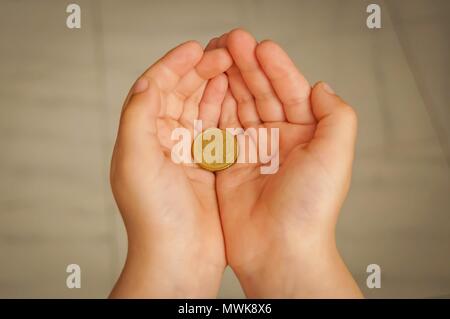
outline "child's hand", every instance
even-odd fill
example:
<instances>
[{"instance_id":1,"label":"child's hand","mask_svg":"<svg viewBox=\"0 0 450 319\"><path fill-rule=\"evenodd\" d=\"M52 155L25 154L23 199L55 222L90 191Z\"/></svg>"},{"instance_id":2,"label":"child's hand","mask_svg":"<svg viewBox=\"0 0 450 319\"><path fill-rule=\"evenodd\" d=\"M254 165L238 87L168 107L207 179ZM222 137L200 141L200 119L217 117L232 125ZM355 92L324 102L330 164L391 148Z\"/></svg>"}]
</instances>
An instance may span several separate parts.
<instances>
[{"instance_id":1,"label":"child's hand","mask_svg":"<svg viewBox=\"0 0 450 319\"><path fill-rule=\"evenodd\" d=\"M273 42L267 41L258 44L250 34L241 30L235 30L230 33L212 41L210 47L227 47L235 63L227 72L232 95L227 93L222 109L220 124L222 128L241 127L275 127L280 129L280 169L275 175L260 175L260 164L237 164L217 175L217 191L226 247L228 262L237 274L248 297L360 297L361 293L342 261L335 247L334 230L339 211L349 187L357 126L355 112L323 83L316 84L313 90L283 50Z\"/></svg>"},{"instance_id":2,"label":"child's hand","mask_svg":"<svg viewBox=\"0 0 450 319\"><path fill-rule=\"evenodd\" d=\"M211 42L205 51L195 42L188 42L174 49L144 73L131 90L124 107L111 167L112 188L128 232L129 248L126 266L111 296L158 297L213 297L217 292L226 262L222 232L223 228L228 261L238 276L247 295L251 297L361 297L360 292L336 250L334 235L335 223L349 186L356 131L355 112L321 82L312 89L283 50L269 40L258 45L251 35L239 29ZM194 119L203 119L203 127L219 126L223 128L280 128L280 170L274 175L261 175L260 164L237 164L215 175L192 165L175 164L171 158L171 149L175 142L170 139L173 128L184 127L191 130ZM221 73L228 69L228 78Z\"/></svg>"},{"instance_id":3,"label":"child's hand","mask_svg":"<svg viewBox=\"0 0 450 319\"><path fill-rule=\"evenodd\" d=\"M145 72L130 91L122 112L119 130L111 164L111 182L114 195L127 229L129 247L126 264L121 276L112 293L111 297L215 297L226 262L215 188L215 175L192 165L178 165L171 161L171 146L177 142L171 140L172 129L184 126L192 131L193 120L201 118L205 125L216 126L220 115L220 105L227 88L227 79L223 72L233 63L225 48L205 52L197 42L187 42L172 50ZM218 113L203 110L215 105Z\"/></svg>"}]
</instances>

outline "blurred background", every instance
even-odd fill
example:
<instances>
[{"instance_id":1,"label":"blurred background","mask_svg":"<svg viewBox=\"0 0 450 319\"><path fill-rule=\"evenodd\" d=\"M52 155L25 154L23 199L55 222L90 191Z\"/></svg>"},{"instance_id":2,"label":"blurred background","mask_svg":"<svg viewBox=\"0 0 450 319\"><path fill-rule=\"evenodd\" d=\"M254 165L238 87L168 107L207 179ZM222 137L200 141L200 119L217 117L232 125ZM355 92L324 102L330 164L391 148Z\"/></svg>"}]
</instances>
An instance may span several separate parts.
<instances>
[{"instance_id":1,"label":"blurred background","mask_svg":"<svg viewBox=\"0 0 450 319\"><path fill-rule=\"evenodd\" d=\"M246 28L260 40L269 38L281 43L310 82L325 80L356 109L359 116L359 136L352 188L342 212L337 231L339 249L353 274L368 298L450 297L450 75L449 48L450 0L365 1L361 0L291 1L266 0L176 1L71 1L81 6L81 29L67 29L66 24L68 1L0 0L0 298L25 297L102 298L107 296L119 274L126 255L126 238L123 225L110 191L108 176L110 159L122 103L131 85L141 72L167 51L185 40L194 39L206 44L209 39L239 26ZM219 297L244 297L240 287L231 270L226 270ZM73 263L80 264L82 272L82 289L67 289L66 284L66 266ZM382 29L368 29L366 8L371 2L381 5ZM373 263L380 265L382 272L381 289L368 289L366 267Z\"/></svg>"}]
</instances>

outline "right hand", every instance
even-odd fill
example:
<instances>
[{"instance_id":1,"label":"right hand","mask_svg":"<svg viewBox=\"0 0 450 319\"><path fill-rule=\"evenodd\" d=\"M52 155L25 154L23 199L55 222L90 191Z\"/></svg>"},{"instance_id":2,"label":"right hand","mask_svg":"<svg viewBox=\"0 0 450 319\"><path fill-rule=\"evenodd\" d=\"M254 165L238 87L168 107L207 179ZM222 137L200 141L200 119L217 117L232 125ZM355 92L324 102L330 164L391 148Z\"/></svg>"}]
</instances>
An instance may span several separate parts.
<instances>
[{"instance_id":1,"label":"right hand","mask_svg":"<svg viewBox=\"0 0 450 319\"><path fill-rule=\"evenodd\" d=\"M236 273L248 297L360 297L361 293L338 254L334 239L334 229L340 208L346 196L350 181L356 131L356 113L323 83L319 83L312 89L285 52L271 40L259 43L247 32L237 29L211 42L210 46L228 48L235 64L227 71L231 93L226 95L223 105L220 124L221 128L279 128L280 139L279 144L280 169L273 175L262 175L260 171L261 163L251 164L237 164L217 174L217 190L228 261Z\"/></svg>"}]
</instances>

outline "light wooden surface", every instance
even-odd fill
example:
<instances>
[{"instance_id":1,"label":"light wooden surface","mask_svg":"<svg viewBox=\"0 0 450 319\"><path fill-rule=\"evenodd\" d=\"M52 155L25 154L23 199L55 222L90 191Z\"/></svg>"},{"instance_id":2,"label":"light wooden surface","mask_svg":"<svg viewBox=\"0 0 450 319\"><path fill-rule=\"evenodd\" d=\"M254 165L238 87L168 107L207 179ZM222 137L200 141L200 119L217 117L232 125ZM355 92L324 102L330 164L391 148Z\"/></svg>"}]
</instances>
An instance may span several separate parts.
<instances>
[{"instance_id":1,"label":"light wooden surface","mask_svg":"<svg viewBox=\"0 0 450 319\"><path fill-rule=\"evenodd\" d=\"M65 1L18 1L6 0L0 4L0 219L0 297L106 297L119 273L126 253L126 239L122 223L109 190L108 169L122 101L135 78L162 54L182 41L194 39L204 42L237 26L245 27L260 39L270 38L279 42L311 81L325 80L357 109L359 117L359 136L352 188L342 212L338 227L338 245L348 265L368 297L430 297L450 294L450 152L449 63L448 58L449 2L417 0L389 2L377 1L382 7L382 30L369 30L365 25L367 1L241 1L76 1L82 8L82 30L68 30L65 25ZM75 262L82 267L82 288L70 290L65 286L65 266ZM378 263L382 270L382 289L365 289L366 265ZM231 271L226 270L220 297L242 297L242 292Z\"/></svg>"}]
</instances>

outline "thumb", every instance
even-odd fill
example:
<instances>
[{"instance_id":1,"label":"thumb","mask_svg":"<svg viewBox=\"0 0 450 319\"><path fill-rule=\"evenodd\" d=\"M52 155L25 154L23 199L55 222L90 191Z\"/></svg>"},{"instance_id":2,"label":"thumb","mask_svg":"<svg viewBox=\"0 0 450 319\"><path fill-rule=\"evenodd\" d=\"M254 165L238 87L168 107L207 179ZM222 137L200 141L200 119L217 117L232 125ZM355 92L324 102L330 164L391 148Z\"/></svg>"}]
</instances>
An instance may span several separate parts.
<instances>
[{"instance_id":1,"label":"thumb","mask_svg":"<svg viewBox=\"0 0 450 319\"><path fill-rule=\"evenodd\" d=\"M314 136L309 146L310 149L319 153L322 158L329 160L334 160L340 162L344 161L344 163L352 160L354 152L357 128L357 119L355 111L338 96L334 92L329 85L323 82L318 82L313 88L311 94L311 101L313 113L318 122Z\"/></svg>"},{"instance_id":2,"label":"thumb","mask_svg":"<svg viewBox=\"0 0 450 319\"><path fill-rule=\"evenodd\" d=\"M131 187L138 185L142 185L142 182L146 182L149 176L153 177L158 173L164 160L164 155L161 148L157 134L157 120L161 102L160 91L157 85L151 82L149 79L142 76L134 85L130 91L122 109L117 137L112 156L110 172L110 178L113 191L115 196L119 196L117 192L118 186L124 183ZM138 191L140 189L130 188Z\"/></svg>"},{"instance_id":3,"label":"thumb","mask_svg":"<svg viewBox=\"0 0 450 319\"><path fill-rule=\"evenodd\" d=\"M162 155L160 145L157 134L157 120L159 113L161 103L160 92L156 84L144 77L141 77L132 88L122 111L116 144L116 148L118 147L128 155L144 156L157 154Z\"/></svg>"},{"instance_id":4,"label":"thumb","mask_svg":"<svg viewBox=\"0 0 450 319\"><path fill-rule=\"evenodd\" d=\"M138 79L130 91L122 111L121 118L120 127L125 126L129 127L132 130L144 130L153 134L156 134L156 120L158 116L161 104L159 90L156 84L151 82L143 76Z\"/></svg>"}]
</instances>

